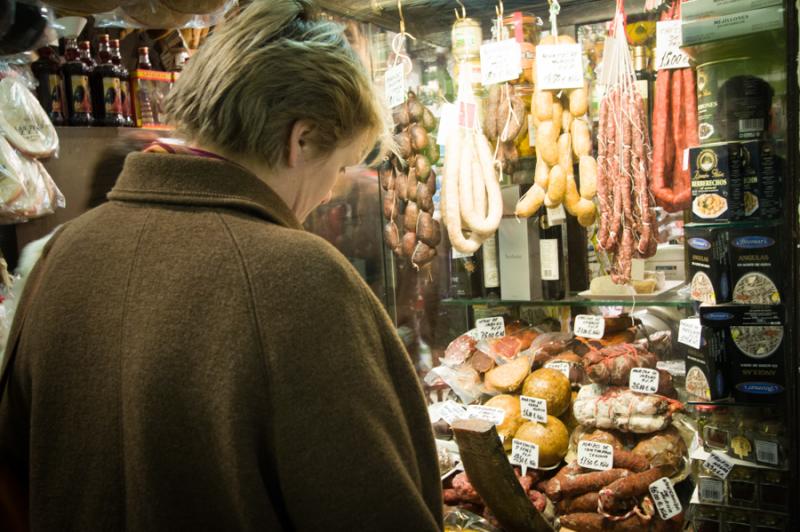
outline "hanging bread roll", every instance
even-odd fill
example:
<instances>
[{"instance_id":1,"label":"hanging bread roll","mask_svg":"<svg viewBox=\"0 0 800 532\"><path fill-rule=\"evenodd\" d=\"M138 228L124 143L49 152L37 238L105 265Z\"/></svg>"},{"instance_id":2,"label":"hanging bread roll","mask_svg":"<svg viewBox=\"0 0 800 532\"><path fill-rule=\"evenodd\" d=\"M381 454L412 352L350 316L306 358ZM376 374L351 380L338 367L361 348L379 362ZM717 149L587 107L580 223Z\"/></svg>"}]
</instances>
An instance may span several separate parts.
<instances>
[{"instance_id":1,"label":"hanging bread roll","mask_svg":"<svg viewBox=\"0 0 800 532\"><path fill-rule=\"evenodd\" d=\"M44 158L52 155L57 151L59 144L57 133L49 118L32 92L13 77L7 77L0 80L0 132L20 151L31 156Z\"/></svg>"}]
</instances>

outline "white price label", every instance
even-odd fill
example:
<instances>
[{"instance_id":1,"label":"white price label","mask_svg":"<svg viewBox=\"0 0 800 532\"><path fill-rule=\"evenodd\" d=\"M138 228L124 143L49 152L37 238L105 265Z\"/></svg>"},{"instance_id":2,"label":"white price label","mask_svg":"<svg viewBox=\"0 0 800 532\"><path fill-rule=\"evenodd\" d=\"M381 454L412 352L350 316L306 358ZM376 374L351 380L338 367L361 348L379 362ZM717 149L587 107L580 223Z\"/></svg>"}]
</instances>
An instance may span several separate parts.
<instances>
[{"instance_id":1,"label":"white price label","mask_svg":"<svg viewBox=\"0 0 800 532\"><path fill-rule=\"evenodd\" d=\"M641 393L652 394L658 392L659 380L659 374L658 370L647 368L632 368L629 377L629 387L632 391Z\"/></svg>"},{"instance_id":2,"label":"white price label","mask_svg":"<svg viewBox=\"0 0 800 532\"><path fill-rule=\"evenodd\" d=\"M536 50L536 73L538 90L554 90L580 88L584 86L584 77L581 44L558 44L556 45L537 45Z\"/></svg>"},{"instance_id":3,"label":"white price label","mask_svg":"<svg viewBox=\"0 0 800 532\"><path fill-rule=\"evenodd\" d=\"M604 335L605 321L602 316L592 315L576 315L574 323L574 332L575 336L594 339L602 339Z\"/></svg>"},{"instance_id":4,"label":"white price label","mask_svg":"<svg viewBox=\"0 0 800 532\"><path fill-rule=\"evenodd\" d=\"M439 412L441 416L448 424L452 425L457 420L467 418L467 412L464 407L452 401L446 401L442 406Z\"/></svg>"},{"instance_id":5,"label":"white price label","mask_svg":"<svg viewBox=\"0 0 800 532\"><path fill-rule=\"evenodd\" d=\"M439 125L436 137L438 145L443 146L445 145L449 137L458 125L458 108L455 104L447 103L442 105L440 115Z\"/></svg>"},{"instance_id":6,"label":"white price label","mask_svg":"<svg viewBox=\"0 0 800 532\"><path fill-rule=\"evenodd\" d=\"M505 336L505 328L504 319L501 315L497 317L485 318L476 320L476 328L481 339L499 338Z\"/></svg>"},{"instance_id":7,"label":"white price label","mask_svg":"<svg viewBox=\"0 0 800 532\"><path fill-rule=\"evenodd\" d=\"M645 259L637 259L635 258L631 260L631 279L634 281L643 281L645 278Z\"/></svg>"},{"instance_id":8,"label":"white price label","mask_svg":"<svg viewBox=\"0 0 800 532\"><path fill-rule=\"evenodd\" d=\"M467 407L467 419L477 419L491 422L496 425L502 424L504 419L505 413L503 409L478 405L471 405Z\"/></svg>"},{"instance_id":9,"label":"white price label","mask_svg":"<svg viewBox=\"0 0 800 532\"><path fill-rule=\"evenodd\" d=\"M512 452L510 462L511 464L521 466L523 476L527 474L527 468L529 467L535 469L539 468L539 449L538 445L522 440L516 439L512 439Z\"/></svg>"},{"instance_id":10,"label":"white price label","mask_svg":"<svg viewBox=\"0 0 800 532\"><path fill-rule=\"evenodd\" d=\"M689 56L681 49L682 39L681 20L657 21L656 28L656 37L655 66L656 70L686 68L690 66Z\"/></svg>"},{"instance_id":11,"label":"white price label","mask_svg":"<svg viewBox=\"0 0 800 532\"><path fill-rule=\"evenodd\" d=\"M405 64L401 63L387 69L385 76L385 93L389 108L394 108L404 103L406 98L405 71L404 73Z\"/></svg>"},{"instance_id":12,"label":"white price label","mask_svg":"<svg viewBox=\"0 0 800 532\"><path fill-rule=\"evenodd\" d=\"M661 517L665 521L681 513L682 507L679 499L672 483L667 477L663 477L649 485L649 491Z\"/></svg>"},{"instance_id":13,"label":"white price label","mask_svg":"<svg viewBox=\"0 0 800 532\"><path fill-rule=\"evenodd\" d=\"M678 342L700 350L702 342L702 327L699 318L689 318L680 320L679 327Z\"/></svg>"},{"instance_id":14,"label":"white price label","mask_svg":"<svg viewBox=\"0 0 800 532\"><path fill-rule=\"evenodd\" d=\"M723 480L704 477L699 479L699 493L700 501L703 502L722 503L724 500Z\"/></svg>"},{"instance_id":15,"label":"white price label","mask_svg":"<svg viewBox=\"0 0 800 532\"><path fill-rule=\"evenodd\" d=\"M487 43L480 47L480 55L482 84L486 86L512 80L516 80L522 72L521 59L521 49L519 43L514 39L503 40L503 41Z\"/></svg>"},{"instance_id":16,"label":"white price label","mask_svg":"<svg viewBox=\"0 0 800 532\"><path fill-rule=\"evenodd\" d=\"M557 361L551 361L545 364L543 367L553 369L559 371L563 374L568 378L570 378L570 364L565 361L555 360Z\"/></svg>"},{"instance_id":17,"label":"white price label","mask_svg":"<svg viewBox=\"0 0 800 532\"><path fill-rule=\"evenodd\" d=\"M520 402L522 417L529 420L547 424L547 400L526 396L520 396Z\"/></svg>"},{"instance_id":18,"label":"white price label","mask_svg":"<svg viewBox=\"0 0 800 532\"><path fill-rule=\"evenodd\" d=\"M757 462L768 464L776 466L779 465L779 448L777 443L775 442L759 440L755 440L756 458Z\"/></svg>"},{"instance_id":19,"label":"white price label","mask_svg":"<svg viewBox=\"0 0 800 532\"><path fill-rule=\"evenodd\" d=\"M589 469L603 471L612 469L613 465L613 446L609 444L593 441L584 441L579 441L578 448L578 462L579 466Z\"/></svg>"},{"instance_id":20,"label":"white price label","mask_svg":"<svg viewBox=\"0 0 800 532\"><path fill-rule=\"evenodd\" d=\"M547 216L547 220L550 225L553 226L561 224L566 223L567 219L566 212L563 203L554 208L546 207Z\"/></svg>"},{"instance_id":21,"label":"white price label","mask_svg":"<svg viewBox=\"0 0 800 532\"><path fill-rule=\"evenodd\" d=\"M705 468L715 475L724 480L728 476L734 465L733 461L727 455L717 451L712 451L703 464Z\"/></svg>"}]
</instances>

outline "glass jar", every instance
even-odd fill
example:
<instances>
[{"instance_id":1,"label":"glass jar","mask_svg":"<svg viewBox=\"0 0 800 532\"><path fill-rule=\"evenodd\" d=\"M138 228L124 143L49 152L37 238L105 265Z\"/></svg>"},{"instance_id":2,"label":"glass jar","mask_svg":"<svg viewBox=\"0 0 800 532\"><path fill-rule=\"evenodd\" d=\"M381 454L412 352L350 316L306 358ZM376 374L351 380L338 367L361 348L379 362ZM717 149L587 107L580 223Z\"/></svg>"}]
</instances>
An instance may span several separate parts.
<instances>
[{"instance_id":1,"label":"glass jar","mask_svg":"<svg viewBox=\"0 0 800 532\"><path fill-rule=\"evenodd\" d=\"M451 33L452 53L457 62L478 58L480 57L480 49L483 39L481 26L479 22L469 17L464 17L456 20L452 27Z\"/></svg>"}]
</instances>

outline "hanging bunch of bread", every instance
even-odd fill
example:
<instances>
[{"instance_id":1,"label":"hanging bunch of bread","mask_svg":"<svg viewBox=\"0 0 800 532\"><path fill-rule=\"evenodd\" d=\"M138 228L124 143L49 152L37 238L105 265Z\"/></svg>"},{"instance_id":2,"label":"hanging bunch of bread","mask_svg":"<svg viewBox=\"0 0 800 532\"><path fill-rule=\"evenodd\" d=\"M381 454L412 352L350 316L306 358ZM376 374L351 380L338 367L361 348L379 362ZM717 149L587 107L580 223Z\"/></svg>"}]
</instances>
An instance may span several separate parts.
<instances>
[{"instance_id":1,"label":"hanging bunch of bread","mask_svg":"<svg viewBox=\"0 0 800 532\"><path fill-rule=\"evenodd\" d=\"M535 133L536 164L533 185L517 204L515 214L519 217L533 216L541 207L556 208L561 204L571 216L575 216L582 227L589 227L595 222L597 211L595 203L597 162L592 156L592 143L587 115L589 98L588 87L565 90L541 90L536 85L531 104L531 113L529 119L533 121ZM574 44L575 40L568 36L546 36L539 44ZM536 67L534 62L533 71L535 77Z\"/></svg>"}]
</instances>

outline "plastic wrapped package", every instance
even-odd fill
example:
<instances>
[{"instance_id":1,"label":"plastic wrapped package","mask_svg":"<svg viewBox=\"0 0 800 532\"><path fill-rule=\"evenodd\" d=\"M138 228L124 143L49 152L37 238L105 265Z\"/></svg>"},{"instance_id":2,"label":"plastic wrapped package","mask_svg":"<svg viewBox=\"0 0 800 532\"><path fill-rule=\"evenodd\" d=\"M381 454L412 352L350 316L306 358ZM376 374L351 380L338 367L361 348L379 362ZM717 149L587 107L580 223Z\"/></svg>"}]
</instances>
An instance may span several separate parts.
<instances>
[{"instance_id":1,"label":"plastic wrapped package","mask_svg":"<svg viewBox=\"0 0 800 532\"><path fill-rule=\"evenodd\" d=\"M459 398L463 404L469 404L475 402L484 392L484 390L479 373L468 364L464 364L457 367L451 367L443 365L432 369L425 377L426 384L430 385L434 385L441 381L448 385Z\"/></svg>"},{"instance_id":2,"label":"plastic wrapped package","mask_svg":"<svg viewBox=\"0 0 800 532\"><path fill-rule=\"evenodd\" d=\"M6 76L0 82L0 133L15 147L23 153L33 157L45 158L53 155L58 151L59 143L57 134L47 114L29 88L19 79L15 76Z\"/></svg>"},{"instance_id":3,"label":"plastic wrapped package","mask_svg":"<svg viewBox=\"0 0 800 532\"><path fill-rule=\"evenodd\" d=\"M500 530L489 523L486 519L471 512L458 508L445 515L444 526L445 532L500 532Z\"/></svg>"},{"instance_id":4,"label":"plastic wrapped package","mask_svg":"<svg viewBox=\"0 0 800 532\"><path fill-rule=\"evenodd\" d=\"M95 28L116 27L158 29L202 28L217 25L223 21L227 12L237 4L237 0L203 0L196 2L191 2L180 0L123 0L119 9L95 15Z\"/></svg>"},{"instance_id":5,"label":"plastic wrapped package","mask_svg":"<svg viewBox=\"0 0 800 532\"><path fill-rule=\"evenodd\" d=\"M0 223L16 223L54 213L55 208L63 208L65 204L64 196L58 188L50 175L39 161L25 157L12 148L4 138L0 137Z\"/></svg>"}]
</instances>

